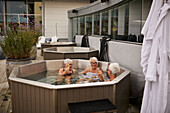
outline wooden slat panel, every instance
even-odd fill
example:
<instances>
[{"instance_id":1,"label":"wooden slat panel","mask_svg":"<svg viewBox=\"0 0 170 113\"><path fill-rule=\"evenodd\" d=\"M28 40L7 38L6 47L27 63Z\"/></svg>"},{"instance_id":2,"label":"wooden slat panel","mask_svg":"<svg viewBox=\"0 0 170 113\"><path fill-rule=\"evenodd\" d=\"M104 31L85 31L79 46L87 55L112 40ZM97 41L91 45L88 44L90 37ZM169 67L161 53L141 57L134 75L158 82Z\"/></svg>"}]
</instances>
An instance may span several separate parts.
<instances>
[{"instance_id":1,"label":"wooden slat panel","mask_svg":"<svg viewBox=\"0 0 170 113\"><path fill-rule=\"evenodd\" d=\"M87 87L85 91L86 95L86 101L92 100L91 99L91 95L92 97L91 92L91 87Z\"/></svg>"},{"instance_id":2,"label":"wooden slat panel","mask_svg":"<svg viewBox=\"0 0 170 113\"><path fill-rule=\"evenodd\" d=\"M74 96L73 89L67 89L67 95L69 104L70 103L74 102Z\"/></svg>"},{"instance_id":3,"label":"wooden slat panel","mask_svg":"<svg viewBox=\"0 0 170 113\"><path fill-rule=\"evenodd\" d=\"M27 85L23 84L23 99L22 97L23 101L23 107L24 113L28 113L28 109L27 104L28 106L27 101L27 90L26 92Z\"/></svg>"},{"instance_id":4,"label":"wooden slat panel","mask_svg":"<svg viewBox=\"0 0 170 113\"><path fill-rule=\"evenodd\" d=\"M20 113L19 110L19 95L18 92L19 94L18 85L19 87L18 83L15 82L15 95L16 107L16 113Z\"/></svg>"},{"instance_id":5,"label":"wooden slat panel","mask_svg":"<svg viewBox=\"0 0 170 113\"><path fill-rule=\"evenodd\" d=\"M35 98L35 103L36 107L35 105L36 111L36 113L40 113L40 108L41 110L40 103L40 90L39 89L41 88L35 87L35 96L36 100Z\"/></svg>"},{"instance_id":6,"label":"wooden slat panel","mask_svg":"<svg viewBox=\"0 0 170 113\"><path fill-rule=\"evenodd\" d=\"M79 102L80 101L79 96L80 98L79 89L80 88L75 88L73 91L74 98L74 102Z\"/></svg>"},{"instance_id":7,"label":"wooden slat panel","mask_svg":"<svg viewBox=\"0 0 170 113\"><path fill-rule=\"evenodd\" d=\"M93 100L97 100L98 96L98 94L97 87L92 87L91 93L92 99Z\"/></svg>"},{"instance_id":8,"label":"wooden slat panel","mask_svg":"<svg viewBox=\"0 0 170 113\"><path fill-rule=\"evenodd\" d=\"M79 94L80 98L80 100L83 101L87 100L86 99L86 94L85 96L86 92L85 94L86 88L80 88L79 91L80 96Z\"/></svg>"},{"instance_id":9,"label":"wooden slat panel","mask_svg":"<svg viewBox=\"0 0 170 113\"><path fill-rule=\"evenodd\" d=\"M113 93L112 95L113 91L113 86L111 84L109 87L108 85L109 91L109 98L112 103L113 103Z\"/></svg>"},{"instance_id":10,"label":"wooden slat panel","mask_svg":"<svg viewBox=\"0 0 170 113\"><path fill-rule=\"evenodd\" d=\"M97 92L98 96L97 94L98 98L99 99L103 99L104 92L102 91L104 91L104 87L100 86L101 87L95 87L97 88Z\"/></svg>"},{"instance_id":11,"label":"wooden slat panel","mask_svg":"<svg viewBox=\"0 0 170 113\"><path fill-rule=\"evenodd\" d=\"M31 103L32 101L31 108L32 108L31 111L32 113L36 113L36 97L35 99L36 95L35 92L35 87L33 86L31 86Z\"/></svg>"},{"instance_id":12,"label":"wooden slat panel","mask_svg":"<svg viewBox=\"0 0 170 113\"><path fill-rule=\"evenodd\" d=\"M128 76L127 75L124 79L119 82L116 86L116 102L115 103L118 108L118 113L124 113L128 107L129 103L129 83L130 79L129 81L130 77Z\"/></svg>"},{"instance_id":13,"label":"wooden slat panel","mask_svg":"<svg viewBox=\"0 0 170 113\"><path fill-rule=\"evenodd\" d=\"M49 107L50 103L50 98L49 100L50 94L50 90L46 89L45 90L45 98L44 96L45 100L45 104L44 102L45 106L44 104L45 108L45 113L49 113L50 111L50 105Z\"/></svg>"},{"instance_id":14,"label":"wooden slat panel","mask_svg":"<svg viewBox=\"0 0 170 113\"><path fill-rule=\"evenodd\" d=\"M58 91L56 90L57 91L53 90L50 90L50 98L49 96L50 100L50 105L49 103L50 107L50 113L55 113L55 111L57 111L58 107L57 106L57 100L56 96L57 98L57 93L54 93ZM55 94L56 94L56 95L55 96ZM56 110L55 110L55 109L56 109Z\"/></svg>"},{"instance_id":15,"label":"wooden slat panel","mask_svg":"<svg viewBox=\"0 0 170 113\"><path fill-rule=\"evenodd\" d=\"M61 93L60 98L61 98L60 105L61 103L60 109L60 113L67 113L68 111L68 107L67 102L68 104L67 99L67 89L63 89L65 90L60 90L60 95Z\"/></svg>"},{"instance_id":16,"label":"wooden slat panel","mask_svg":"<svg viewBox=\"0 0 170 113\"><path fill-rule=\"evenodd\" d=\"M26 86L27 92L27 101L28 113L31 113L31 108L32 110L31 105L31 90L30 85L28 85Z\"/></svg>"},{"instance_id":17,"label":"wooden slat panel","mask_svg":"<svg viewBox=\"0 0 170 113\"><path fill-rule=\"evenodd\" d=\"M22 101L23 97L23 84L19 83L17 83L19 87L18 86L19 94L19 98L18 102L19 100L19 105L20 113L23 113L24 112L23 105L23 99Z\"/></svg>"},{"instance_id":18,"label":"wooden slat panel","mask_svg":"<svg viewBox=\"0 0 170 113\"><path fill-rule=\"evenodd\" d=\"M15 87L15 83L13 82L11 82L11 93L12 105L12 111L15 113L16 112L15 108L16 110L15 103L15 89L14 91Z\"/></svg>"},{"instance_id":19,"label":"wooden slat panel","mask_svg":"<svg viewBox=\"0 0 170 113\"><path fill-rule=\"evenodd\" d=\"M115 105L116 100L115 102L116 96L116 85L113 85L113 94L112 92L113 96L113 104Z\"/></svg>"},{"instance_id":20,"label":"wooden slat panel","mask_svg":"<svg viewBox=\"0 0 170 113\"><path fill-rule=\"evenodd\" d=\"M104 90L105 94L104 92L104 97L107 97L108 99L109 94L109 90L108 86L104 86Z\"/></svg>"},{"instance_id":21,"label":"wooden slat panel","mask_svg":"<svg viewBox=\"0 0 170 113\"><path fill-rule=\"evenodd\" d=\"M45 98L44 94L45 94L44 88L40 88L40 113L45 113L45 104L44 106L45 102Z\"/></svg>"},{"instance_id":22,"label":"wooden slat panel","mask_svg":"<svg viewBox=\"0 0 170 113\"><path fill-rule=\"evenodd\" d=\"M61 113L61 103L60 105L61 101L61 91L59 89L57 93L58 100L57 103L58 101L57 107L58 105L58 111L57 109L58 112L56 113Z\"/></svg>"}]
</instances>

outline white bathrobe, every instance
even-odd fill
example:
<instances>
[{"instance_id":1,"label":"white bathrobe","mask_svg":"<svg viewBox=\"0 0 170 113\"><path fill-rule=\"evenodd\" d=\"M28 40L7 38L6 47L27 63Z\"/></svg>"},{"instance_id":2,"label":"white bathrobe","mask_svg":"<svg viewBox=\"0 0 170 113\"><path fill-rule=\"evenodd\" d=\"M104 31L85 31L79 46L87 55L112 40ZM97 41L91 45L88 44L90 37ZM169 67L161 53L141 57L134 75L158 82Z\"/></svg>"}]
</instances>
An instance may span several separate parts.
<instances>
[{"instance_id":1,"label":"white bathrobe","mask_svg":"<svg viewBox=\"0 0 170 113\"><path fill-rule=\"evenodd\" d=\"M168 74L170 70L169 68L170 66L170 62L168 57L170 49L170 5L166 3L161 7L160 5L164 1L160 0L154 0L152 6L151 10L149 15L153 15L157 16L155 18L150 16L148 16L148 18L144 28L143 32L145 36L144 45L143 43L142 52L142 56L141 65L142 65L146 80L144 93L142 106L141 111L141 113L170 113L169 108L168 110L169 105L168 96ZM155 21L154 26L150 26L150 22L151 22ZM156 11L160 13L156 13L154 8L156 8ZM160 8L160 10L157 9Z\"/></svg>"}]
</instances>

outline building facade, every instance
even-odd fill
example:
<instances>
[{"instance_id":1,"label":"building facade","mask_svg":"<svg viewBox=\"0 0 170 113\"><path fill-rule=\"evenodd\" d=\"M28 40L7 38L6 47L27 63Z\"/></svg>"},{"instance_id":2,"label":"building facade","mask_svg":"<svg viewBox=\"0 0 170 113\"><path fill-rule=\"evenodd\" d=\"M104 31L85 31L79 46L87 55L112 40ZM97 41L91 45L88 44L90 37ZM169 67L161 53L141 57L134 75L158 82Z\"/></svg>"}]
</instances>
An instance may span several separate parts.
<instances>
[{"instance_id":1,"label":"building facade","mask_svg":"<svg viewBox=\"0 0 170 113\"><path fill-rule=\"evenodd\" d=\"M86 5L90 3L90 0L1 0L0 3L0 33L2 36L7 27L13 28L14 27L20 25L28 25L34 23L34 25L42 25L42 31L44 36L47 37L57 36L61 38L68 38L68 20L67 11L72 9L80 7Z\"/></svg>"},{"instance_id":2,"label":"building facade","mask_svg":"<svg viewBox=\"0 0 170 113\"><path fill-rule=\"evenodd\" d=\"M115 39L119 36L137 35L135 36L141 35L141 30L144 24L146 19L149 12L152 1L153 0L110 0L102 3L100 0L97 1L84 7L83 7L76 9L78 13L74 13L71 11L67 12L70 19L69 36L71 36L69 38L71 41L76 34L81 35L87 34L90 35L108 35Z\"/></svg>"}]
</instances>

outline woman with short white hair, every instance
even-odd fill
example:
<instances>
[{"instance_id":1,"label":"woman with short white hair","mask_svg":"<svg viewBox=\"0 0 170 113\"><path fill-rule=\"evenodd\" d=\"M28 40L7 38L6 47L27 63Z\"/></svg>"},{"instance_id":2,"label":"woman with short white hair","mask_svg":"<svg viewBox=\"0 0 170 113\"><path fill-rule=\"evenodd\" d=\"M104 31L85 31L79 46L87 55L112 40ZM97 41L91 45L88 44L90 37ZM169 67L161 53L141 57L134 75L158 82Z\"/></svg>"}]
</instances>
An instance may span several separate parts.
<instances>
[{"instance_id":1,"label":"woman with short white hair","mask_svg":"<svg viewBox=\"0 0 170 113\"><path fill-rule=\"evenodd\" d=\"M108 65L108 67L107 71L109 78L110 76L110 81L111 81L117 77L117 76L120 72L120 67L118 63L112 63Z\"/></svg>"},{"instance_id":2,"label":"woman with short white hair","mask_svg":"<svg viewBox=\"0 0 170 113\"><path fill-rule=\"evenodd\" d=\"M99 78L100 81L104 81L103 73L99 67L97 67L98 65L98 59L95 57L91 57L90 60L90 67L88 67L83 71L80 73L85 74L87 75L92 77L90 78Z\"/></svg>"},{"instance_id":3,"label":"woman with short white hair","mask_svg":"<svg viewBox=\"0 0 170 113\"><path fill-rule=\"evenodd\" d=\"M64 68L62 68L59 70L59 74L60 78L64 77L66 82L68 83L66 84L70 84L70 79L72 78L71 74L72 76L75 72L76 74L76 70L72 68L72 60L70 59L65 59L64 62Z\"/></svg>"}]
</instances>

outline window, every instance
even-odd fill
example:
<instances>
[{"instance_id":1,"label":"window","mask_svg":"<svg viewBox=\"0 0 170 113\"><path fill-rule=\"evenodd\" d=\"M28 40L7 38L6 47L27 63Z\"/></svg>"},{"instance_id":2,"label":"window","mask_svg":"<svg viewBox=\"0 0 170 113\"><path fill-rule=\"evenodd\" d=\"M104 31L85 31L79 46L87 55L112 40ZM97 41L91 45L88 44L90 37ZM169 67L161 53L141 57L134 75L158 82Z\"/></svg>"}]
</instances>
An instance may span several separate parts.
<instances>
[{"instance_id":1,"label":"window","mask_svg":"<svg viewBox=\"0 0 170 113\"><path fill-rule=\"evenodd\" d=\"M80 17L80 35L84 35L85 33L85 17Z\"/></svg>"},{"instance_id":2,"label":"window","mask_svg":"<svg viewBox=\"0 0 170 113\"><path fill-rule=\"evenodd\" d=\"M108 11L106 11L102 13L102 29L101 34L104 35L108 35Z\"/></svg>"},{"instance_id":3,"label":"window","mask_svg":"<svg viewBox=\"0 0 170 113\"><path fill-rule=\"evenodd\" d=\"M127 35L128 35L129 29L129 5L128 3L125 7L125 30L124 34Z\"/></svg>"},{"instance_id":4,"label":"window","mask_svg":"<svg viewBox=\"0 0 170 113\"><path fill-rule=\"evenodd\" d=\"M27 25L36 26L34 25L38 26L38 24L41 28L42 20L42 12L39 7L42 7L42 2L31 2L27 1L29 2L21 1L22 0L18 1L20 0L16 1L5 1L6 16L5 17L7 27L13 28L18 26L19 25Z\"/></svg>"},{"instance_id":5,"label":"window","mask_svg":"<svg viewBox=\"0 0 170 113\"><path fill-rule=\"evenodd\" d=\"M92 33L92 16L90 15L91 16L86 16L86 34L91 35Z\"/></svg>"},{"instance_id":6,"label":"window","mask_svg":"<svg viewBox=\"0 0 170 113\"><path fill-rule=\"evenodd\" d=\"M94 29L93 27L94 31L94 35L99 35L100 29L100 13L96 13L98 14L94 14Z\"/></svg>"},{"instance_id":7,"label":"window","mask_svg":"<svg viewBox=\"0 0 170 113\"><path fill-rule=\"evenodd\" d=\"M112 10L111 13L111 34L113 39L116 39L116 37L118 34L118 8L116 8Z\"/></svg>"},{"instance_id":8,"label":"window","mask_svg":"<svg viewBox=\"0 0 170 113\"><path fill-rule=\"evenodd\" d=\"M73 31L72 32L73 36L72 37L72 41L75 41L74 36L78 34L78 18L73 18L73 22L71 23L73 23L72 27Z\"/></svg>"},{"instance_id":9,"label":"window","mask_svg":"<svg viewBox=\"0 0 170 113\"><path fill-rule=\"evenodd\" d=\"M6 13L11 13L9 14L13 13L11 14L17 14L15 13L20 14L26 14L26 2L24 1L6 1Z\"/></svg>"}]
</instances>

